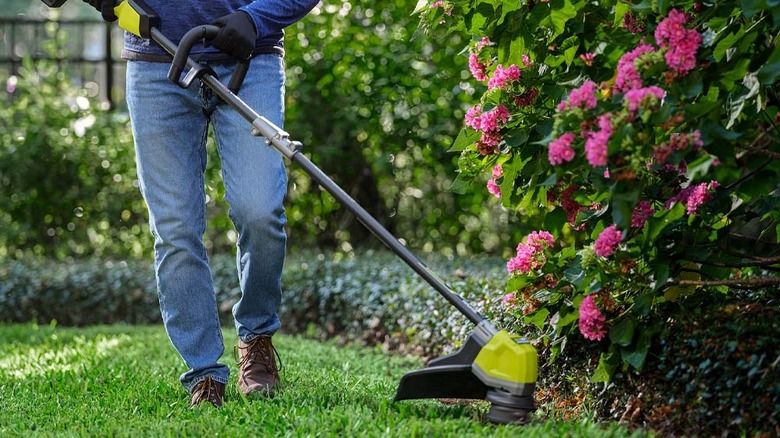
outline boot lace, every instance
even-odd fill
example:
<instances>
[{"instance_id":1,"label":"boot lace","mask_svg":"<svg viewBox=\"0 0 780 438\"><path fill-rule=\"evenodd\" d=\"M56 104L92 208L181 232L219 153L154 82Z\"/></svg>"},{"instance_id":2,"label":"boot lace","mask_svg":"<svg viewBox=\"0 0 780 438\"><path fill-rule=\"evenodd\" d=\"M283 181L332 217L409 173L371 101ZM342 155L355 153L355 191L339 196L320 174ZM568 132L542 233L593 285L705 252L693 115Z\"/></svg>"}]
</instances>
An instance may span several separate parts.
<instances>
[{"instance_id":1,"label":"boot lace","mask_svg":"<svg viewBox=\"0 0 780 438\"><path fill-rule=\"evenodd\" d=\"M216 383L216 381L209 376L197 383L193 391L193 399L198 403L204 400L206 400L217 406L220 406L221 402Z\"/></svg>"},{"instance_id":2,"label":"boot lace","mask_svg":"<svg viewBox=\"0 0 780 438\"><path fill-rule=\"evenodd\" d=\"M275 374L282 370L282 360L277 350L273 345L269 336L258 336L253 339L244 347L236 346L234 349L234 357L238 362L239 370L245 367L256 363L264 366L267 372ZM239 354L239 351L245 354Z\"/></svg>"}]
</instances>

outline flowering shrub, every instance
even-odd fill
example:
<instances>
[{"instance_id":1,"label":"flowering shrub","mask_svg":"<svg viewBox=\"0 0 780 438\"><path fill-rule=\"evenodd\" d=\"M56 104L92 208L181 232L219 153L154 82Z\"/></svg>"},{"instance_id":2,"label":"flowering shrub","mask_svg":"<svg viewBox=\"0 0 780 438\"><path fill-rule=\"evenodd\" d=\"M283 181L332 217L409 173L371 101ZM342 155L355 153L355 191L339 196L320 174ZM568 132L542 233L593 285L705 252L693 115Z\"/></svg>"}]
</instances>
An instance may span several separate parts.
<instances>
[{"instance_id":1,"label":"flowering shrub","mask_svg":"<svg viewBox=\"0 0 780 438\"><path fill-rule=\"evenodd\" d=\"M645 1L636 4L614 1L555 0L506 2L453 0L419 4L422 32L458 32L472 35L467 64L474 82L483 92L479 102L465 113L465 126L451 149L460 153L456 190L488 190L506 207L522 214L521 227L528 233L508 262L507 307L522 323L537 327L553 358L562 351L569 336L583 336L603 352L593 381L608 381L620 365L641 371L654 338L662 330L664 303L678 302L691 293L728 293L730 288L778 287L780 278L772 274L780 265L780 140L777 81L780 76L780 49L777 45L780 10L764 1L682 2Z\"/></svg>"}]
</instances>

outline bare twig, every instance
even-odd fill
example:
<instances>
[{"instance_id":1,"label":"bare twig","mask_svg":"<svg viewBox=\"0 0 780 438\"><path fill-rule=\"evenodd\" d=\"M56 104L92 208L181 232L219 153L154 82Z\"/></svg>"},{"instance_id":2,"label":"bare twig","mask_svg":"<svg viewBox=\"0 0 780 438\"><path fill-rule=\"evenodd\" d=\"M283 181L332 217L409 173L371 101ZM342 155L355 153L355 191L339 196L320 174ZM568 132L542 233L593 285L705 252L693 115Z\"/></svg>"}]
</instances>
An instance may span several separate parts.
<instances>
[{"instance_id":1,"label":"bare twig","mask_svg":"<svg viewBox=\"0 0 780 438\"><path fill-rule=\"evenodd\" d=\"M670 281L667 285L674 286L722 286L739 287L747 289L765 287L767 286L780 285L780 277L758 277L760 278L740 279L716 280L684 280Z\"/></svg>"},{"instance_id":2,"label":"bare twig","mask_svg":"<svg viewBox=\"0 0 780 438\"><path fill-rule=\"evenodd\" d=\"M722 262L702 260L691 260L692 262L705 265L720 267L733 267L737 268L742 267L751 267L768 266L776 264L780 264L780 256L776 257L757 257L750 257L755 261L749 262Z\"/></svg>"}]
</instances>

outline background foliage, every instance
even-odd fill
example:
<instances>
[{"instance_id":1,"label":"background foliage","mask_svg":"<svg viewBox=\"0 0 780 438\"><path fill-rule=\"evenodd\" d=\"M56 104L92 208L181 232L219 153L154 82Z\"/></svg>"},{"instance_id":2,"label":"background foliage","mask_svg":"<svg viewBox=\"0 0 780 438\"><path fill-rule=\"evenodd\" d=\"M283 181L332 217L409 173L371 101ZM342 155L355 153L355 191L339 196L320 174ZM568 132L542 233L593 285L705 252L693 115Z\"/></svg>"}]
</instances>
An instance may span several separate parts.
<instances>
[{"instance_id":1,"label":"background foliage","mask_svg":"<svg viewBox=\"0 0 780 438\"><path fill-rule=\"evenodd\" d=\"M457 53L464 42L460 40L411 39L417 19L409 15L415 4L408 0L378 9L371 2L355 4L345 1L321 5L287 32L286 45L288 69L287 119L285 128L304 143L306 153L375 216L416 249L448 253L499 252L506 250L501 242L511 239L507 225L511 214L499 206L483 207L488 194L476 192L458 196L451 192L457 155L446 152L460 128L461 119L476 89L466 80L468 73ZM0 238L4 253L14 258L25 252L61 258L100 255L135 257L151 253L144 208L137 193L127 118L123 114L106 112L94 98L94 84L76 88L55 66L38 62L23 69L2 97L11 104L4 108L2 181L4 192L23 196L40 206L30 210L11 200L3 222L21 228ZM343 250L372 243L362 226L310 181L303 172L291 166L288 205L290 244L302 247L338 245ZM210 225L204 238L211 253L231 252L236 238L226 212L216 150L211 143L206 177ZM21 172L41 159L47 160L54 171ZM49 40L48 50L60 54L67 48L61 41ZM79 136L73 136L73 124L80 120L90 121L80 127ZM103 235L95 243L83 237L82 232ZM79 206L85 214L75 221L70 219ZM107 169L100 153L112 155ZM61 95L73 102L78 98L79 107L65 102ZM59 189L72 191L66 196Z\"/></svg>"}]
</instances>

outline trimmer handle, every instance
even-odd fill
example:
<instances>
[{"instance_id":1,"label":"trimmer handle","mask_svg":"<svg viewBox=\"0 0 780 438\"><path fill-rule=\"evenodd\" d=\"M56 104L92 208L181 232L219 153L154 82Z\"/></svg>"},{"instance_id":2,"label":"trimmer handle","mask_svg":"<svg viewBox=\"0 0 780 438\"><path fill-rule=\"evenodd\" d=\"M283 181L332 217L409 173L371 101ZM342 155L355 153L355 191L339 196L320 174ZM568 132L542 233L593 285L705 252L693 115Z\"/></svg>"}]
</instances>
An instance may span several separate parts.
<instances>
[{"instance_id":1,"label":"trimmer handle","mask_svg":"<svg viewBox=\"0 0 780 438\"><path fill-rule=\"evenodd\" d=\"M209 41L216 37L221 28L213 25L202 25L194 28L187 32L182 38L178 45L168 75L169 80L177 84L183 88L189 87L193 81L206 73L215 74L209 67L201 64L194 65L183 79L181 79L182 72L186 66L191 51L194 44L200 41ZM249 68L249 60L239 60L229 82L228 89L236 95L242 85Z\"/></svg>"}]
</instances>

